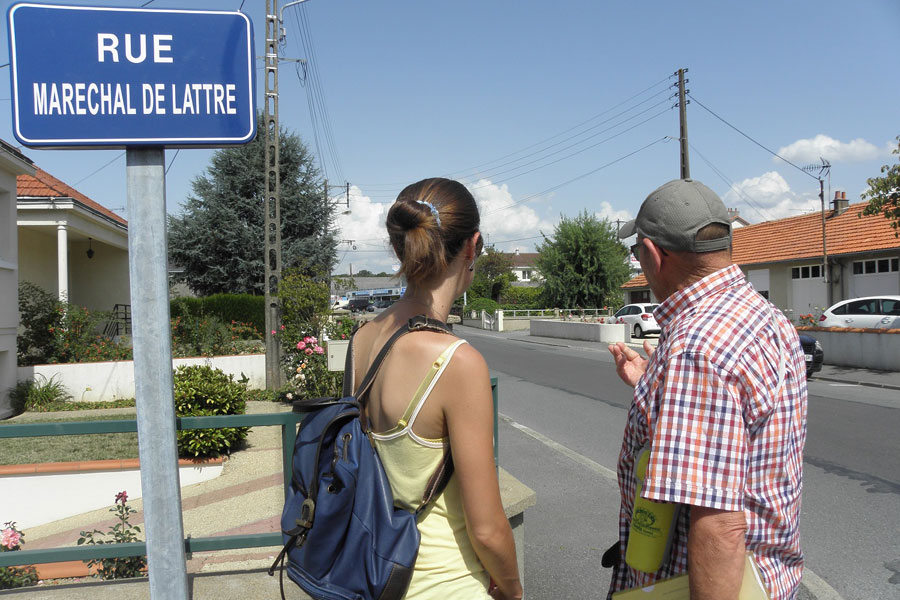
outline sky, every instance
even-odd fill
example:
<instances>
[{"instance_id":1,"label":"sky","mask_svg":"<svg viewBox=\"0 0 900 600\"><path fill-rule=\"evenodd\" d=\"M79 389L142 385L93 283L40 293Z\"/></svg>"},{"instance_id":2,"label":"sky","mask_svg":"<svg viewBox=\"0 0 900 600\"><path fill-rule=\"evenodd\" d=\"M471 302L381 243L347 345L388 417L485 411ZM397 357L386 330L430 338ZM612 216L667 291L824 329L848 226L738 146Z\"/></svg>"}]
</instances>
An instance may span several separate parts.
<instances>
[{"instance_id":1,"label":"sky","mask_svg":"<svg viewBox=\"0 0 900 600\"><path fill-rule=\"evenodd\" d=\"M826 160L832 165L825 183L828 202L839 189L856 203L882 165L894 163L900 124L900 82L892 65L900 23L900 3L895 0L703 2L560 0L554 2L487 0L309 0L284 10L282 56L307 62L281 62L279 73L279 114L281 125L300 135L316 157L341 213L345 181L350 184L349 215L339 215L340 239L336 272L390 271L397 262L385 240L384 220L390 204L405 185L429 176L453 177L468 185L480 206L485 241L504 251L532 252L563 218L586 212L614 222L634 218L644 198L659 185L680 176L679 121L674 72L688 68L687 122L691 177L707 184L751 224L820 210L818 171L800 169ZM21 148L38 166L127 219L124 150L41 150ZM192 181L207 170L213 150L166 150L167 212L177 215L192 192ZM264 52L265 0L153 0L147 7L241 10L253 20L259 56ZM9 67L0 81L0 109L11 115ZM9 117L0 120L0 137L18 147ZM140 7L148 0L121 0L90 5ZM263 93L263 61L257 58L257 102ZM1 1L4 13L13 2Z\"/></svg>"}]
</instances>

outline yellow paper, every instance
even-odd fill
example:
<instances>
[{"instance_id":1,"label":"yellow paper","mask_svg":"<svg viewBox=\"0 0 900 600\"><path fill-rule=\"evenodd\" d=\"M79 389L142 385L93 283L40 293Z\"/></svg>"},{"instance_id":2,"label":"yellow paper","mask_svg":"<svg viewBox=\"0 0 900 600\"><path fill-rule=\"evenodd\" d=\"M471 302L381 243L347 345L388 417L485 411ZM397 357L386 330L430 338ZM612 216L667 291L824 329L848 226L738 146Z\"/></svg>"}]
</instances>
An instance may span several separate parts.
<instances>
[{"instance_id":1,"label":"yellow paper","mask_svg":"<svg viewBox=\"0 0 900 600\"><path fill-rule=\"evenodd\" d=\"M690 600L689 574L685 574L657 582L643 588L635 588L614 593L612 597L616 600ZM768 600L768 596L751 553L747 553L739 600Z\"/></svg>"}]
</instances>

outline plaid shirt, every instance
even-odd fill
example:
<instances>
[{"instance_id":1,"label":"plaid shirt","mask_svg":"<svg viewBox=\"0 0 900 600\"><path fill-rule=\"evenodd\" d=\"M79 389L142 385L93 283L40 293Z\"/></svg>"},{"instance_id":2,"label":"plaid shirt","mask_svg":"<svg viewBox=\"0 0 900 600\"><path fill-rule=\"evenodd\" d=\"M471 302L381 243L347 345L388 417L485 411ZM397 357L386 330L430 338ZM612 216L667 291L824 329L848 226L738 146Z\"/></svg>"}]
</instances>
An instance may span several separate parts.
<instances>
[{"instance_id":1,"label":"plaid shirt","mask_svg":"<svg viewBox=\"0 0 900 600\"><path fill-rule=\"evenodd\" d=\"M796 330L782 314L754 291L737 266L733 265L708 276L664 300L653 313L661 327L659 343L635 389L618 463L618 479L621 495L619 536L622 561L613 576L610 592L647 585L688 571L687 547L690 509L680 510L669 558L658 572L647 574L628 567L624 560L635 491L634 470L636 456L646 443L652 448L642 495L651 500L744 512L747 521L746 546L755 556L772 600L793 599L801 578L803 561L799 537L802 455L806 435L807 393L804 357ZM785 357L784 382L776 396L780 351Z\"/></svg>"}]
</instances>

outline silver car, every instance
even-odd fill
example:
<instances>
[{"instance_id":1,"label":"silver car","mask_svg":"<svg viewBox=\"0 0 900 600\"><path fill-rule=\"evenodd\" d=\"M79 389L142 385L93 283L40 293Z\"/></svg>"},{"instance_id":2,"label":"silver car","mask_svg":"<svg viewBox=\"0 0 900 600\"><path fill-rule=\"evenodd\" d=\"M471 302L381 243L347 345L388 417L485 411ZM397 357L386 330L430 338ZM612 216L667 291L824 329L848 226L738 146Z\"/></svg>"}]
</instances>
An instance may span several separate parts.
<instances>
[{"instance_id":1,"label":"silver car","mask_svg":"<svg viewBox=\"0 0 900 600\"><path fill-rule=\"evenodd\" d=\"M616 323L629 324L633 337L640 338L649 333L660 333L660 328L655 319L652 312L659 304L630 304L623 307L615 313L614 318Z\"/></svg>"},{"instance_id":2,"label":"silver car","mask_svg":"<svg viewBox=\"0 0 900 600\"><path fill-rule=\"evenodd\" d=\"M839 327L893 329L900 328L900 296L886 295L857 298L842 301L835 304L823 312L816 325L823 327Z\"/></svg>"}]
</instances>

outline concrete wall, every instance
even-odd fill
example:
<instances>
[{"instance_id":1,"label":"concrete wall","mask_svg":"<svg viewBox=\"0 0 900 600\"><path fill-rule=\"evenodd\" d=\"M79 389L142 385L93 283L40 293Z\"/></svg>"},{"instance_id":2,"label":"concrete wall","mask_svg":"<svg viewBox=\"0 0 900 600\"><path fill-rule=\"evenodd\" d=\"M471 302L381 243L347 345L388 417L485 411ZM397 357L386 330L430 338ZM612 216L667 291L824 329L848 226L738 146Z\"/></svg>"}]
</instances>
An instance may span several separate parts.
<instances>
[{"instance_id":1,"label":"concrete wall","mask_svg":"<svg viewBox=\"0 0 900 600\"><path fill-rule=\"evenodd\" d=\"M606 343L623 342L631 342L631 336L628 326L624 324L585 323L574 321L532 320L530 327L530 335L536 336L593 341Z\"/></svg>"},{"instance_id":2,"label":"concrete wall","mask_svg":"<svg viewBox=\"0 0 900 600\"><path fill-rule=\"evenodd\" d=\"M889 330L890 332L875 330L858 330L834 328L800 327L799 330L807 333L819 341L823 347L825 364L846 367L893 371L900 371L900 330Z\"/></svg>"},{"instance_id":3,"label":"concrete wall","mask_svg":"<svg viewBox=\"0 0 900 600\"><path fill-rule=\"evenodd\" d=\"M111 361L109 362L39 365L18 368L17 379L21 381L34 378L39 374L48 379L55 376L66 388L75 401L108 401L135 397L134 368L133 361ZM245 355L189 358L173 359L173 368L184 365L206 364L232 375L236 380L242 378L242 374L248 378L248 387L252 389L265 389L265 354Z\"/></svg>"}]
</instances>

